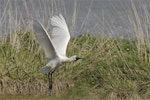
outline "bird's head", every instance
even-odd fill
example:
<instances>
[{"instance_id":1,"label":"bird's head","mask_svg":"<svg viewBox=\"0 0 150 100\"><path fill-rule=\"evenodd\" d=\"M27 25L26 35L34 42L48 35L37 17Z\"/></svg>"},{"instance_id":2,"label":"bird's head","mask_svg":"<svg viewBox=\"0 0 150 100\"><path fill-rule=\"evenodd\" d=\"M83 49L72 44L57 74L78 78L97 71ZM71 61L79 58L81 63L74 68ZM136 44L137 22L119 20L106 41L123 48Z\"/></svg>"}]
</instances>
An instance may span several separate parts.
<instances>
[{"instance_id":1,"label":"bird's head","mask_svg":"<svg viewBox=\"0 0 150 100\"><path fill-rule=\"evenodd\" d=\"M75 55L71 57L73 61L78 61L76 60L83 59L81 58L76 55Z\"/></svg>"}]
</instances>

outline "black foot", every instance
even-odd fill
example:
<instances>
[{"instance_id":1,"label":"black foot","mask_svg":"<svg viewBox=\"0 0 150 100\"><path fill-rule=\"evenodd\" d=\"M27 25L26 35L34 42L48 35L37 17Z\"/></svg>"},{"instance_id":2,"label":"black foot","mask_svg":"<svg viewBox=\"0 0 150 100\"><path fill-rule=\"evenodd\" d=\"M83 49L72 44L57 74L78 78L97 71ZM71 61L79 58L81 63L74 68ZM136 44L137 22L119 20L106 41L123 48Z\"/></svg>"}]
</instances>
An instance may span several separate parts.
<instances>
[{"instance_id":1,"label":"black foot","mask_svg":"<svg viewBox=\"0 0 150 100\"><path fill-rule=\"evenodd\" d=\"M52 84L53 84L52 80L52 76L53 72L49 72L48 74L49 84L49 90L51 96L52 94Z\"/></svg>"}]
</instances>

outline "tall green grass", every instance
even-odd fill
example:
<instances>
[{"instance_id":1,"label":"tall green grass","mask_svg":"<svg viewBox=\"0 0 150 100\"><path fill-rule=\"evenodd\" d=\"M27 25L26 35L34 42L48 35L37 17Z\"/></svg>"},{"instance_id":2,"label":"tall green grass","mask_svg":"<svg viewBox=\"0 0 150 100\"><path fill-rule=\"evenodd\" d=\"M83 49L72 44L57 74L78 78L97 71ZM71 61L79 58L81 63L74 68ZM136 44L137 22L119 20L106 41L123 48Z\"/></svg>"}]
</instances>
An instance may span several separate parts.
<instances>
[{"instance_id":1,"label":"tall green grass","mask_svg":"<svg viewBox=\"0 0 150 100\"><path fill-rule=\"evenodd\" d=\"M69 56L76 54L85 58L77 62L64 64L59 68L55 72L53 77L54 85L53 91L54 95L61 96L66 96L66 98L76 98L86 97L91 94L93 97L97 96L97 98L125 98L123 99L132 98L149 98L150 94L149 93L150 87L149 83L150 79L149 75L150 71L149 62L138 55L138 49L136 45L136 41L130 41L123 39L116 38L98 37L93 37L89 35L85 34L78 38L72 38L69 44L67 54ZM0 93L3 94L17 94L26 95L30 94L39 95L48 95L48 91L47 86L48 85L47 76L40 73L39 70L40 67L44 66L45 63L43 53L38 44L32 32L25 31L18 31L17 37L20 39L20 48L12 47L9 36L2 45L1 42L0 64L1 62L0 75L0 83L1 88ZM145 53L148 54L149 55L148 51Z\"/></svg>"},{"instance_id":2,"label":"tall green grass","mask_svg":"<svg viewBox=\"0 0 150 100\"><path fill-rule=\"evenodd\" d=\"M129 25L133 28L133 33L125 33L132 36L134 32L134 35L131 40L129 40L119 37L107 36L99 37L95 37L91 35L85 34L77 38L72 37L69 43L67 51L67 55L70 56L76 54L85 59L72 63L67 63L58 68L54 74L53 79L54 84L53 91L53 95L61 98L68 99L76 99L74 100L83 99L95 100L104 99L144 99L150 99L150 45L149 30L148 23L150 18L149 17L148 7L145 5L142 6L143 15L140 15L136 7L132 1L131 4L131 8L127 14L129 22ZM26 95L47 96L49 95L48 90L48 81L47 76L39 72L39 69L46 64L44 56L43 51L39 45L35 37L35 33L31 31L31 26L27 26L24 30L19 27L16 27L12 30L4 31L10 33L7 37L0 40L0 95ZM19 26L18 22L23 22L24 24L26 20L30 20L30 17L24 20L21 15L17 21L15 21L16 16L13 14L11 14L11 6L9 6L9 0L8 3L8 8L4 9L3 17L0 19L4 19L1 24L5 22L8 15L10 27L13 27L13 23L14 25ZM41 17L42 22L46 16L47 9L50 13L50 16L53 15L54 11L53 9L45 7L43 12L45 16ZM75 25L75 20L77 16L77 9L75 9L73 15L72 20L73 26ZM29 17L31 16L27 7L26 3L24 3L25 9L26 7L26 12ZM111 27L115 26L108 26L108 30L106 26L108 34L111 34ZM36 9L34 5L32 10ZM47 4L42 1L42 4ZM75 28L71 27L72 31Z\"/></svg>"}]
</instances>

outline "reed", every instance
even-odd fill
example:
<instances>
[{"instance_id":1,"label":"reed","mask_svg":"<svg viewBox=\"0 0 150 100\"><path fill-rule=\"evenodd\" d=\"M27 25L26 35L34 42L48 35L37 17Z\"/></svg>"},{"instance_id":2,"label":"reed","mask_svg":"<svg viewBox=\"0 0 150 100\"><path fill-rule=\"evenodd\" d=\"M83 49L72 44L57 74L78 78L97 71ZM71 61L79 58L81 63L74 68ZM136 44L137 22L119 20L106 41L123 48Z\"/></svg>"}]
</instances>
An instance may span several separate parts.
<instances>
[{"instance_id":1,"label":"reed","mask_svg":"<svg viewBox=\"0 0 150 100\"><path fill-rule=\"evenodd\" d=\"M95 37L86 33L77 38L72 37L67 50L67 56L75 54L85 58L84 59L74 63L67 63L58 68L54 74L54 82L53 95L59 98L70 99L74 98L74 100L83 99L95 100L104 99L149 99L150 97L150 49L149 26L149 16L148 7L143 3L141 9L143 13L142 17L133 2L131 2L131 8L127 14L129 23L133 30L133 33L126 33L133 38L130 40L120 37L113 37L111 34L111 30L116 26L111 26L112 24L105 28L110 36L100 36ZM7 6L3 10L1 18L1 25L8 23L9 29L5 28L0 32L4 32L6 36L0 40L0 95L26 95L45 96L49 95L47 87L48 87L48 81L47 76L39 72L40 68L45 65L44 56L43 52L36 39L30 23L31 19L31 12L37 9L35 4L30 0L32 7L33 8L29 9L25 1L23 1L25 10L27 17L21 16L19 17L17 16L20 12L17 6L17 2L15 1L16 6L15 10L16 12L12 14L12 7L9 0L3 3ZM35 13L37 18L43 23L47 20L49 21L49 17L56 13L61 12L60 9L56 9L59 2L64 7L63 12L67 15L65 11L65 5L64 1L59 1L52 0L52 5L50 6L46 5L48 1L40 1L39 3L40 5L38 9L43 10L42 15L40 11ZM70 27L72 31L75 29L76 19L78 14L77 3L75 3L74 7L74 11L72 14L72 27ZM48 21L45 25L49 31L50 25ZM46 12L50 12L48 16ZM105 25L105 18L103 18L104 22ZM22 29L21 25L24 25Z\"/></svg>"}]
</instances>

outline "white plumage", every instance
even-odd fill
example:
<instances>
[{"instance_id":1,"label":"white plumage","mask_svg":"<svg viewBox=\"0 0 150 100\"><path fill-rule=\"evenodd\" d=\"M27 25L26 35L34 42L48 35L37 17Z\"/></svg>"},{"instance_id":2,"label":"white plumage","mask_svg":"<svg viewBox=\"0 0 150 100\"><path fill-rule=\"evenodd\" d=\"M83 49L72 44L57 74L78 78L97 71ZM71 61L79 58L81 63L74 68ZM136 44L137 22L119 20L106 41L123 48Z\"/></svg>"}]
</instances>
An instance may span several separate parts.
<instances>
[{"instance_id":1,"label":"white plumage","mask_svg":"<svg viewBox=\"0 0 150 100\"><path fill-rule=\"evenodd\" d=\"M80 59L80 58L75 55L69 58L66 55L66 51L68 43L70 39L70 35L69 32L68 27L64 18L60 13L59 16L55 16L51 18L51 25L53 26L52 35L52 40L50 37L48 33L41 23L39 21L35 20L33 20L33 28L36 34L37 39L39 42L39 43L43 49L45 54L45 56L48 60L48 62L45 67L41 68L41 72L43 73L47 73L51 71L53 69L61 65L61 63L66 62L72 62L77 60Z\"/></svg>"},{"instance_id":2,"label":"white plumage","mask_svg":"<svg viewBox=\"0 0 150 100\"><path fill-rule=\"evenodd\" d=\"M52 17L51 20L51 25L54 26L52 34L52 44L53 44L55 49L57 53L63 56L66 56L66 51L68 43L70 39L70 36L68 28L65 20L62 15L59 15L59 17L57 16Z\"/></svg>"},{"instance_id":3,"label":"white plumage","mask_svg":"<svg viewBox=\"0 0 150 100\"><path fill-rule=\"evenodd\" d=\"M51 93L52 87L52 73L55 71L56 67L60 66L63 62L71 62L75 61L79 59L82 59L75 55L69 58L66 55L66 51L68 43L70 39L70 35L69 32L68 27L64 18L60 13L59 16L55 16L51 18L51 25L54 27L52 33L52 40L50 37L48 33L41 23L39 21L35 20L33 20L33 28L36 34L37 39L41 47L43 48L45 56L48 62L46 65L39 70L43 73L48 73L49 85L49 89Z\"/></svg>"}]
</instances>

